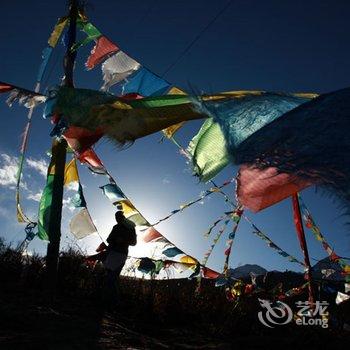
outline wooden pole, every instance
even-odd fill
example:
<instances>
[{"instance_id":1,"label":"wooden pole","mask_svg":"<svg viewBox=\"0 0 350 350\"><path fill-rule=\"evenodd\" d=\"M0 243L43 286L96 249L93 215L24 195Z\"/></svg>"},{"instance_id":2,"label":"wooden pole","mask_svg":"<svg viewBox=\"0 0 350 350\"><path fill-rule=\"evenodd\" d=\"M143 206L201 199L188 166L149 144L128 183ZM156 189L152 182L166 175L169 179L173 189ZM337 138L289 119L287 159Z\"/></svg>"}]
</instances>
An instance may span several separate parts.
<instances>
[{"instance_id":1,"label":"wooden pole","mask_svg":"<svg viewBox=\"0 0 350 350\"><path fill-rule=\"evenodd\" d=\"M49 235L50 243L48 244L47 251L46 262L48 277L48 287L51 291L51 295L54 296L56 290L57 278L59 255L61 232L62 204L63 196L64 176L66 157L66 153L67 145L66 141L63 139L59 141L53 141L52 150L52 158L55 168L55 175L53 185L53 201L51 207L51 214L49 228ZM68 40L66 53L64 59L64 76L62 82L62 86L74 87L73 76L74 65L76 57L76 51L70 51L76 40L76 21L78 14L78 5L77 0L70 0L69 13L69 17Z\"/></svg>"},{"instance_id":2,"label":"wooden pole","mask_svg":"<svg viewBox=\"0 0 350 350\"><path fill-rule=\"evenodd\" d=\"M309 283L308 289L309 293L309 301L312 307L314 307L315 299L315 294L312 282L313 282L312 275L312 269L309 257L307 246L304 229L302 221L302 217L299 202L298 195L297 193L292 196L292 200L294 217L294 221L295 225L300 246L304 256L304 262L307 269L305 276Z\"/></svg>"}]
</instances>

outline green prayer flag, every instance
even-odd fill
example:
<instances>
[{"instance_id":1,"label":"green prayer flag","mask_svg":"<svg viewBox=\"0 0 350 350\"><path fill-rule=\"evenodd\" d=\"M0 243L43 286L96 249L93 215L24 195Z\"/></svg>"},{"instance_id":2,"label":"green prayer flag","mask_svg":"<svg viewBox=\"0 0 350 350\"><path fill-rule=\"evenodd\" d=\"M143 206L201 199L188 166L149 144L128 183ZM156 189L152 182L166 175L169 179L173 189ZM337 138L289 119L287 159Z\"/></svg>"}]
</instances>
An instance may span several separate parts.
<instances>
[{"instance_id":1,"label":"green prayer flag","mask_svg":"<svg viewBox=\"0 0 350 350\"><path fill-rule=\"evenodd\" d=\"M207 182L215 176L225 167L229 164L229 156L226 149L225 139L219 124L214 122L213 118L208 118L203 124L199 131L190 142L187 150L192 157L193 167L195 173L203 182Z\"/></svg>"},{"instance_id":2,"label":"green prayer flag","mask_svg":"<svg viewBox=\"0 0 350 350\"><path fill-rule=\"evenodd\" d=\"M49 241L49 226L51 210L52 200L53 202L53 185L55 174L48 174L47 178L47 182L41 197L39 206L38 225L38 237L43 240Z\"/></svg>"}]
</instances>

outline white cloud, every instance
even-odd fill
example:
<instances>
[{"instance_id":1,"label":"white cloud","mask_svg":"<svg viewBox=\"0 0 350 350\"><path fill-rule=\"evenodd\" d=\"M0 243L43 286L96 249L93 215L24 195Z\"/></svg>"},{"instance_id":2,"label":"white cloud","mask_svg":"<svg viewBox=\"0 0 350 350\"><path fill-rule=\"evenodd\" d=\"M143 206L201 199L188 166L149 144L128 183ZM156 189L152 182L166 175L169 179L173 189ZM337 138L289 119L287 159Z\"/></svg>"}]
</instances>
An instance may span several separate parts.
<instances>
[{"instance_id":1,"label":"white cloud","mask_svg":"<svg viewBox=\"0 0 350 350\"><path fill-rule=\"evenodd\" d=\"M39 193L29 193L27 197L28 200L32 200L37 202L41 202L40 201L42 194L42 192L37 192Z\"/></svg>"},{"instance_id":2,"label":"white cloud","mask_svg":"<svg viewBox=\"0 0 350 350\"><path fill-rule=\"evenodd\" d=\"M79 187L79 186L78 182L74 181L69 183L66 186L67 191L77 191Z\"/></svg>"},{"instance_id":3,"label":"white cloud","mask_svg":"<svg viewBox=\"0 0 350 350\"><path fill-rule=\"evenodd\" d=\"M0 185L8 187L10 190L14 190L17 182L17 174L19 162L19 158L5 153L0 153ZM35 170L40 174L46 177L47 168L48 166L47 162L43 159L36 160L38 159L29 158L26 161L29 167ZM28 189L28 187L25 181L24 182L22 176L21 188ZM30 177L30 174L25 174L26 177Z\"/></svg>"},{"instance_id":4,"label":"white cloud","mask_svg":"<svg viewBox=\"0 0 350 350\"><path fill-rule=\"evenodd\" d=\"M63 199L62 204L62 205L64 209L68 209L71 213L72 212L76 209L71 203L71 197L66 198L68 199Z\"/></svg>"},{"instance_id":5,"label":"white cloud","mask_svg":"<svg viewBox=\"0 0 350 350\"><path fill-rule=\"evenodd\" d=\"M10 217L9 216L9 210L6 208L0 206L0 216L2 216L6 218Z\"/></svg>"},{"instance_id":6,"label":"white cloud","mask_svg":"<svg viewBox=\"0 0 350 350\"><path fill-rule=\"evenodd\" d=\"M162 179L162 183L165 184L170 184L171 182L170 178L167 176L166 177Z\"/></svg>"},{"instance_id":7,"label":"white cloud","mask_svg":"<svg viewBox=\"0 0 350 350\"><path fill-rule=\"evenodd\" d=\"M47 174L48 162L47 164L46 160L42 159L37 160L37 159L30 158L26 160L26 161L29 167L30 167L36 170L42 175L43 175L45 178Z\"/></svg>"},{"instance_id":8,"label":"white cloud","mask_svg":"<svg viewBox=\"0 0 350 350\"><path fill-rule=\"evenodd\" d=\"M2 153L0 156L0 185L7 186L15 185L17 182L17 178L18 160L16 157L12 157L6 154Z\"/></svg>"}]
</instances>

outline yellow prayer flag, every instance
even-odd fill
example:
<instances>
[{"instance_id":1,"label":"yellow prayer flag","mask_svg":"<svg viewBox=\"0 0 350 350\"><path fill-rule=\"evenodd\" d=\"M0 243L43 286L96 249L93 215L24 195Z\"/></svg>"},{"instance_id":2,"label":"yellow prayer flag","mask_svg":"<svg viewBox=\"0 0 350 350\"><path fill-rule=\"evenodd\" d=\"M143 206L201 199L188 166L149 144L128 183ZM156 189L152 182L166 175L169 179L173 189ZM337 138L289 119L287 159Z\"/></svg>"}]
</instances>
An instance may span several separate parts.
<instances>
[{"instance_id":1,"label":"yellow prayer flag","mask_svg":"<svg viewBox=\"0 0 350 350\"><path fill-rule=\"evenodd\" d=\"M72 182L79 182L79 178L78 171L75 158L74 158L67 164L66 164L65 168L64 181L64 185L67 185Z\"/></svg>"},{"instance_id":2,"label":"yellow prayer flag","mask_svg":"<svg viewBox=\"0 0 350 350\"><path fill-rule=\"evenodd\" d=\"M187 255L185 256L184 256L180 258L180 262L186 264L197 264L197 261L193 258Z\"/></svg>"},{"instance_id":3,"label":"yellow prayer flag","mask_svg":"<svg viewBox=\"0 0 350 350\"><path fill-rule=\"evenodd\" d=\"M54 48L56 46L59 39L68 21L68 19L67 17L63 17L59 19L52 33L51 34L49 39L48 42L49 45Z\"/></svg>"},{"instance_id":4,"label":"yellow prayer flag","mask_svg":"<svg viewBox=\"0 0 350 350\"><path fill-rule=\"evenodd\" d=\"M169 127L163 130L162 130L164 134L167 138L171 138L177 131L177 130L181 128L185 122L181 122L181 123L176 124ZM186 95L186 93L178 88L177 87L173 87L169 90L168 95Z\"/></svg>"},{"instance_id":5,"label":"yellow prayer flag","mask_svg":"<svg viewBox=\"0 0 350 350\"><path fill-rule=\"evenodd\" d=\"M133 205L129 200L125 200L127 201L121 201L122 209L125 216L126 217L128 217L137 213L139 213Z\"/></svg>"}]
</instances>

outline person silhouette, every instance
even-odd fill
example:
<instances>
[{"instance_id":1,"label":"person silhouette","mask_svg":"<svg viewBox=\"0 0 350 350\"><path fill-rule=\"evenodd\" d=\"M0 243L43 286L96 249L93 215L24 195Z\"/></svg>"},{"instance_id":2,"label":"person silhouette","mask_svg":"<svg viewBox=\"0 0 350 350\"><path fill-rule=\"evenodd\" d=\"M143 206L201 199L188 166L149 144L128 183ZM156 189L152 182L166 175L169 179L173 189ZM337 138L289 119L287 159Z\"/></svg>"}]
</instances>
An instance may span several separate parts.
<instances>
[{"instance_id":1,"label":"person silhouette","mask_svg":"<svg viewBox=\"0 0 350 350\"><path fill-rule=\"evenodd\" d=\"M134 246L137 242L135 227L135 224L129 220L125 218L123 211L119 210L115 213L115 218L117 223L112 229L107 239L106 257L103 263L106 270L106 299L107 305L112 307L117 306L120 301L119 292L119 277L127 258L129 246Z\"/></svg>"}]
</instances>

